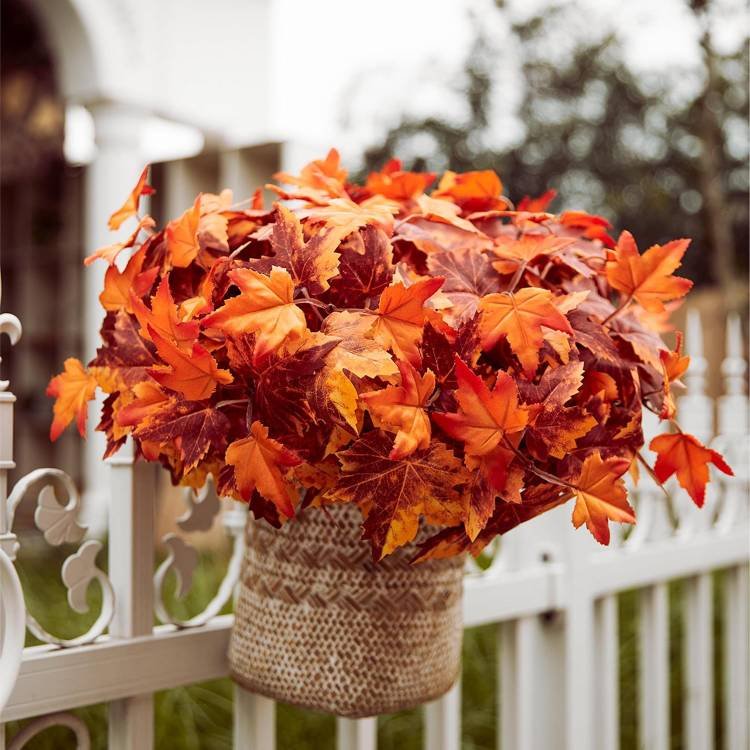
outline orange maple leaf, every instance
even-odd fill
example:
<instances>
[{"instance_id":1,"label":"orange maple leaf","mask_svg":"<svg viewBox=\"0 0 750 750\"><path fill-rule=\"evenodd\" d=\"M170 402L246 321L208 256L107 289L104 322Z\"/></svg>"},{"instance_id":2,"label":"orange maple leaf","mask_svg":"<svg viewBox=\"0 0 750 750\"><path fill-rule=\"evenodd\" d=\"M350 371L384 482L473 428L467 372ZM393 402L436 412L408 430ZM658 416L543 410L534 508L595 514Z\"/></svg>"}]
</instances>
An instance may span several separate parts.
<instances>
[{"instance_id":1,"label":"orange maple leaf","mask_svg":"<svg viewBox=\"0 0 750 750\"><path fill-rule=\"evenodd\" d=\"M99 297L100 302L105 310L112 311L124 309L132 313L131 300L131 294L139 298L150 290L159 272L159 267L155 266L145 271L142 271L145 255L145 246L142 246L129 260L124 270L120 271L116 265L109 266L106 271L104 281L104 288Z\"/></svg>"},{"instance_id":2,"label":"orange maple leaf","mask_svg":"<svg viewBox=\"0 0 750 750\"><path fill-rule=\"evenodd\" d=\"M226 463L234 469L235 483L240 495L246 502L250 500L253 492L257 490L262 496L273 503L281 514L289 518L293 517L297 494L292 485L285 477L287 470L300 464L301 460L294 452L286 448L280 443L269 437L267 428L257 420L252 423L248 437L235 441L228 446L226 453Z\"/></svg>"},{"instance_id":3,"label":"orange maple leaf","mask_svg":"<svg viewBox=\"0 0 750 750\"><path fill-rule=\"evenodd\" d=\"M401 384L396 386L389 386L384 389L361 394L360 398L365 404L373 419L375 426L396 433L394 445L389 455L391 459L403 458L418 449L424 449L429 446L431 434L430 421L425 410L430 397L435 389L436 380L434 374L429 370L421 376L410 363L398 361L397 365L401 375Z\"/></svg>"},{"instance_id":4,"label":"orange maple leaf","mask_svg":"<svg viewBox=\"0 0 750 750\"><path fill-rule=\"evenodd\" d=\"M373 225L368 225L361 230L350 234L339 249L338 276L331 281L328 301L341 308L354 308L369 307L366 300L379 298L383 291L393 280L394 271L393 262L393 249L389 239L383 230Z\"/></svg>"},{"instance_id":5,"label":"orange maple leaf","mask_svg":"<svg viewBox=\"0 0 750 750\"><path fill-rule=\"evenodd\" d=\"M673 398L671 388L672 384L682 385L680 378L688 369L691 357L682 355L683 335L679 330L676 334L676 345L674 351L661 349L659 354L664 376L664 400L660 415L661 419L672 419L676 412L676 405Z\"/></svg>"},{"instance_id":6,"label":"orange maple leaf","mask_svg":"<svg viewBox=\"0 0 750 750\"><path fill-rule=\"evenodd\" d=\"M109 217L108 226L110 230L116 230L130 217L137 215L141 196L146 195L146 196L155 193L154 188L147 184L149 164L143 170L135 186L122 206Z\"/></svg>"},{"instance_id":7,"label":"orange maple leaf","mask_svg":"<svg viewBox=\"0 0 750 750\"><path fill-rule=\"evenodd\" d=\"M527 377L532 376L539 363L539 350L545 341L542 326L572 335L573 331L568 320L555 305L553 294L549 290L533 287L526 287L515 293L506 292L489 294L480 300L478 306L482 314L480 322L480 333L485 351L492 349L501 339L506 338L511 348L518 358Z\"/></svg>"},{"instance_id":8,"label":"orange maple leaf","mask_svg":"<svg viewBox=\"0 0 750 750\"><path fill-rule=\"evenodd\" d=\"M417 197L416 202L423 216L429 219L447 224L467 232L476 236L483 237L483 233L473 224L460 216L461 208L451 201L422 194Z\"/></svg>"},{"instance_id":9,"label":"orange maple leaf","mask_svg":"<svg viewBox=\"0 0 750 750\"><path fill-rule=\"evenodd\" d=\"M233 382L233 376L229 371L218 368L216 361L210 353L198 343L194 343L190 352L185 352L158 334L152 326L147 329L150 337L156 346L159 356L167 365L158 365L149 369L149 374L160 384L182 394L189 401L203 400L210 397L218 384L227 384Z\"/></svg>"},{"instance_id":10,"label":"orange maple leaf","mask_svg":"<svg viewBox=\"0 0 750 750\"><path fill-rule=\"evenodd\" d=\"M500 290L500 277L492 268L485 254L474 249L460 251L442 251L430 254L427 258L427 267L431 274L439 275L445 279L441 292L453 305L443 312L449 323L455 326L462 321L472 318L476 312L478 301L482 296Z\"/></svg>"},{"instance_id":11,"label":"orange maple leaf","mask_svg":"<svg viewBox=\"0 0 750 750\"><path fill-rule=\"evenodd\" d=\"M198 336L200 325L197 321L182 322L178 314L178 310L171 293L169 283L169 273L162 278L156 293L151 299L151 306L150 310L136 295L131 293L131 307L141 327L140 332L143 337L150 341L149 329L153 329L161 336L182 349L191 348Z\"/></svg>"},{"instance_id":12,"label":"orange maple leaf","mask_svg":"<svg viewBox=\"0 0 750 750\"><path fill-rule=\"evenodd\" d=\"M527 264L541 256L553 256L576 241L575 239L536 234L525 234L518 238L513 238L502 236L495 240L494 253L500 259L492 263L493 267L500 273L506 274L515 272L521 264Z\"/></svg>"},{"instance_id":13,"label":"orange maple leaf","mask_svg":"<svg viewBox=\"0 0 750 750\"><path fill-rule=\"evenodd\" d=\"M144 453L150 460L155 460L160 453L178 459L181 464L178 469L183 476L197 467L209 451L223 454L230 425L229 419L221 411L210 404L181 400L175 396L157 404L151 405L148 419L136 427L134 435L145 448Z\"/></svg>"},{"instance_id":14,"label":"orange maple leaf","mask_svg":"<svg viewBox=\"0 0 750 750\"><path fill-rule=\"evenodd\" d=\"M610 248L615 246L614 241L608 233L607 230L611 228L610 222L601 216L590 214L584 211L580 211L571 210L562 213L559 217L560 224L564 227L580 231L582 235L585 239L601 241L604 246Z\"/></svg>"},{"instance_id":15,"label":"orange maple leaf","mask_svg":"<svg viewBox=\"0 0 750 750\"><path fill-rule=\"evenodd\" d=\"M391 348L399 359L404 359L413 364L419 364L420 358L418 345L421 340L423 328L428 312L425 308L425 303L443 285L443 277L435 277L419 281L408 287L399 282L388 287L382 293L376 313L377 317L371 331L374 338L386 348Z\"/></svg>"},{"instance_id":16,"label":"orange maple leaf","mask_svg":"<svg viewBox=\"0 0 750 750\"><path fill-rule=\"evenodd\" d=\"M520 212L539 213L546 212L550 204L557 195L557 191L553 189L549 189L539 196L536 197L524 196L518 204L517 209Z\"/></svg>"},{"instance_id":17,"label":"orange maple leaf","mask_svg":"<svg viewBox=\"0 0 750 750\"><path fill-rule=\"evenodd\" d=\"M508 203L501 197L503 186L499 176L491 170L460 173L446 171L441 179L437 189L431 195L436 198L448 198L457 204L466 212L475 212L506 208Z\"/></svg>"},{"instance_id":18,"label":"orange maple leaf","mask_svg":"<svg viewBox=\"0 0 750 750\"><path fill-rule=\"evenodd\" d=\"M367 433L346 450L337 453L343 467L337 485L329 494L332 500L357 503L366 517L363 537L371 541L373 556L376 561L414 539L418 530L420 516L435 525L448 525L461 522L464 514L464 504L455 486L467 480L460 462L444 444L433 440L427 449L419 450L403 459L390 459L392 439L388 434L375 430Z\"/></svg>"},{"instance_id":19,"label":"orange maple leaf","mask_svg":"<svg viewBox=\"0 0 750 750\"><path fill-rule=\"evenodd\" d=\"M198 316L206 314L212 309L209 301L203 295L198 295L189 298L181 302L178 307L178 317L183 321L189 321Z\"/></svg>"},{"instance_id":20,"label":"orange maple leaf","mask_svg":"<svg viewBox=\"0 0 750 750\"><path fill-rule=\"evenodd\" d=\"M193 206L185 211L180 218L169 222L166 227L165 234L167 250L173 266L181 268L189 266L196 258L200 249L200 244L198 238L201 210L201 194L196 197Z\"/></svg>"},{"instance_id":21,"label":"orange maple leaf","mask_svg":"<svg viewBox=\"0 0 750 750\"><path fill-rule=\"evenodd\" d=\"M671 275L681 265L681 261L690 243L689 239L674 240L663 245L654 245L640 255L633 236L625 230L619 237L613 260L607 262L606 267L607 280L611 286L636 301L649 312L660 313L664 311L665 302L683 297L694 285L690 280Z\"/></svg>"},{"instance_id":22,"label":"orange maple leaf","mask_svg":"<svg viewBox=\"0 0 750 750\"><path fill-rule=\"evenodd\" d=\"M67 358L64 363L64 371L51 379L46 390L47 395L56 399L53 408L54 417L50 430L50 439L55 442L67 426L75 419L79 434L84 438L86 433L87 413L87 404L94 398L97 385L97 378L87 370L77 358Z\"/></svg>"},{"instance_id":23,"label":"orange maple leaf","mask_svg":"<svg viewBox=\"0 0 750 750\"><path fill-rule=\"evenodd\" d=\"M197 234L197 241L200 249L198 256L200 262L210 266L212 258L201 251L209 248L220 253L227 253L229 249L228 220L226 214L215 212L203 212L199 219Z\"/></svg>"},{"instance_id":24,"label":"orange maple leaf","mask_svg":"<svg viewBox=\"0 0 750 750\"><path fill-rule=\"evenodd\" d=\"M300 219L307 219L315 223L323 223L328 227L334 227L342 231L344 236L365 226L374 224L384 229L390 235L394 221L393 216L398 213L400 206L397 202L378 196L374 196L358 204L347 198L334 198L321 205L300 209L297 213Z\"/></svg>"},{"instance_id":25,"label":"orange maple leaf","mask_svg":"<svg viewBox=\"0 0 750 750\"><path fill-rule=\"evenodd\" d=\"M115 423L122 427L130 427L146 424L150 417L154 415L169 398L164 392L159 385L151 380L147 380L134 384L133 391L134 399L129 403L118 410L114 418Z\"/></svg>"},{"instance_id":26,"label":"orange maple leaf","mask_svg":"<svg viewBox=\"0 0 750 750\"><path fill-rule=\"evenodd\" d=\"M573 480L576 502L572 517L573 525L578 529L584 522L594 538L601 544L608 545L610 539L609 520L624 523L635 523L635 512L627 501L627 493L622 476L628 468L630 462L618 457L614 457L603 460L598 450L587 457L577 478Z\"/></svg>"},{"instance_id":27,"label":"orange maple leaf","mask_svg":"<svg viewBox=\"0 0 750 750\"><path fill-rule=\"evenodd\" d=\"M336 251L341 242L350 232L348 226L338 226L332 225L314 233L307 243L304 242L302 225L298 217L281 203L276 203L277 219L273 227L271 243L274 252L273 263L288 270L296 285L305 287L310 294L317 295L328 289L330 279L337 275L339 266L339 255Z\"/></svg>"},{"instance_id":28,"label":"orange maple leaf","mask_svg":"<svg viewBox=\"0 0 750 750\"><path fill-rule=\"evenodd\" d=\"M583 403L590 398L597 397L604 401L613 401L618 398L619 392L617 384L614 378L610 375L606 373L591 369L587 369L585 374L583 384L580 392Z\"/></svg>"},{"instance_id":29,"label":"orange maple leaf","mask_svg":"<svg viewBox=\"0 0 750 750\"><path fill-rule=\"evenodd\" d=\"M659 435L651 441L649 448L657 454L657 460L654 467L654 471L659 481L664 482L675 473L679 483L688 493L698 507L702 507L705 500L705 489L709 479L708 465L713 464L721 471L730 476L734 475L731 468L717 451L707 448L691 434L679 433Z\"/></svg>"},{"instance_id":30,"label":"orange maple leaf","mask_svg":"<svg viewBox=\"0 0 750 750\"><path fill-rule=\"evenodd\" d=\"M403 171L401 161L397 159L391 159L380 172L373 172L368 175L366 183L366 190L373 195L377 194L392 199L404 202L410 200L423 193L435 179L435 174L427 172L421 173Z\"/></svg>"},{"instance_id":31,"label":"orange maple leaf","mask_svg":"<svg viewBox=\"0 0 750 750\"><path fill-rule=\"evenodd\" d=\"M123 241L114 243L100 248L95 251L84 259L84 265L89 266L96 260L101 258L107 261L111 267L114 264L118 256L123 250L134 246L141 231L147 229L152 229L155 225L154 221L149 215L141 219L131 235Z\"/></svg>"},{"instance_id":32,"label":"orange maple leaf","mask_svg":"<svg viewBox=\"0 0 750 750\"><path fill-rule=\"evenodd\" d=\"M530 430L527 435L527 446L531 448L531 444L535 441L541 441L544 445L544 449L534 451L542 460L546 460L545 452L558 459L564 458L566 454L577 447L576 441L592 430L597 424L596 418L580 407L564 407L554 406L541 409L534 419Z\"/></svg>"},{"instance_id":33,"label":"orange maple leaf","mask_svg":"<svg viewBox=\"0 0 750 750\"><path fill-rule=\"evenodd\" d=\"M562 495L556 494L542 502L528 500L529 490L523 504L501 502L496 504L495 511L486 526L479 534L474 542L471 541L465 527L458 526L441 531L420 545L420 552L411 562L421 563L431 559L444 559L466 552L476 557L497 536L506 533L512 529L566 502L572 494Z\"/></svg>"},{"instance_id":34,"label":"orange maple leaf","mask_svg":"<svg viewBox=\"0 0 750 750\"><path fill-rule=\"evenodd\" d=\"M537 405L536 412L532 415L526 437L526 447L533 456L544 462L550 456L560 459L577 447L577 440L592 430L597 424L597 419L580 406L565 406L565 404L581 390L584 370L583 362L571 362L563 366L547 369L537 385L524 384L524 400Z\"/></svg>"},{"instance_id":35,"label":"orange maple leaf","mask_svg":"<svg viewBox=\"0 0 750 750\"><path fill-rule=\"evenodd\" d=\"M307 330L304 313L294 302L294 283L288 272L280 267L272 267L269 276L250 269L237 269L229 273L229 278L241 291L240 295L227 300L223 306L202 320L204 327L214 327L228 334L256 333L254 356L256 360L277 348L284 340L300 338Z\"/></svg>"},{"instance_id":36,"label":"orange maple leaf","mask_svg":"<svg viewBox=\"0 0 750 750\"><path fill-rule=\"evenodd\" d=\"M346 191L344 186L348 172L341 167L339 151L332 147L324 159L313 160L304 167L298 176L283 172L274 174L274 179L284 183L314 190L330 196L346 196Z\"/></svg>"},{"instance_id":37,"label":"orange maple leaf","mask_svg":"<svg viewBox=\"0 0 750 750\"><path fill-rule=\"evenodd\" d=\"M666 378L671 383L679 380L683 374L687 371L690 363L690 357L682 354L684 338L682 332L678 331L676 335L675 351L667 350L660 350L660 358L663 365Z\"/></svg>"},{"instance_id":38,"label":"orange maple leaf","mask_svg":"<svg viewBox=\"0 0 750 750\"><path fill-rule=\"evenodd\" d=\"M515 461L515 454L512 450L499 446L484 456L465 455L465 464L470 471L471 478L465 489L467 500L467 510L464 525L468 537L473 542L486 526L495 511L498 498L503 502L518 504L522 501L520 493L524 480L524 471Z\"/></svg>"},{"instance_id":39,"label":"orange maple leaf","mask_svg":"<svg viewBox=\"0 0 750 750\"><path fill-rule=\"evenodd\" d=\"M390 353L367 335L374 324L372 316L354 312L343 311L332 313L326 317L321 329L325 334L340 338L339 344L329 355L330 363L341 369L345 369L359 377L381 378L385 380L392 380L399 370Z\"/></svg>"},{"instance_id":40,"label":"orange maple leaf","mask_svg":"<svg viewBox=\"0 0 750 750\"><path fill-rule=\"evenodd\" d=\"M513 378L500 369L494 386L491 392L482 379L474 373L470 369L460 358L456 357L455 369L458 385L455 395L460 409L457 413L435 412L432 416L436 423L450 436L465 443L466 453L479 456L486 455L495 450L504 436L519 432L525 428L529 420L529 408L519 405L518 388Z\"/></svg>"}]
</instances>

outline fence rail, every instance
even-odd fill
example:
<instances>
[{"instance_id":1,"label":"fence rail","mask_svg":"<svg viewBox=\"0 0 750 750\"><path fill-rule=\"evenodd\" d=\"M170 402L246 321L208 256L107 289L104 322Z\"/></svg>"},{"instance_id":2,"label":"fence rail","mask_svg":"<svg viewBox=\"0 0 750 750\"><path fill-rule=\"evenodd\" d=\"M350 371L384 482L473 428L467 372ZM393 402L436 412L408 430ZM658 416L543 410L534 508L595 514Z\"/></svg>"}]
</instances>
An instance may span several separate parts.
<instances>
[{"instance_id":1,"label":"fence rail","mask_svg":"<svg viewBox=\"0 0 750 750\"><path fill-rule=\"evenodd\" d=\"M644 475L633 490L639 521L632 533L618 527L611 548L602 548L569 525L569 509L560 508L509 533L492 549L488 566L468 565L465 584L464 613L466 627L496 623L500 658L494 667L501 686L498 747L504 750L536 750L565 747L569 750L616 750L619 746L618 639L617 593L638 588L640 609L640 745L649 750L669 748L669 581L684 580L684 717L688 750L714 748L714 663L712 573L725 570L723 675L725 680L725 750L745 750L749 742L748 564L750 549L748 518L748 405L739 319L731 318L727 327L727 355L722 365L726 393L717 402L718 428L713 430L714 402L703 392L707 363L703 358L699 317L694 313L689 320L687 344L694 363L679 408L684 427L724 450L737 476L711 482L705 509L697 511L679 491L668 498ZM9 493L5 482L12 463L13 396L0 381L0 704L6 699L0 722L36 717L16 738L6 738L0 723L0 747L21 748L36 733L55 723L71 727L81 748L88 747L88 730L69 710L94 703L108 702L109 747L118 750L146 750L153 745L153 692L226 676L226 650L233 616L217 614L232 595L242 553L244 509L236 503L220 503L210 490L187 496L187 512L177 520L181 531L207 530L220 517L234 546L225 579L204 612L188 621L172 620L160 596L165 578L172 572L188 587L197 555L178 533L163 538L170 555L154 573L153 524L156 483L155 467L133 461L132 450L109 460L109 576L96 567L101 543L84 537L85 529L78 524L79 499L76 489L62 472L43 468L20 480ZM19 543L12 529L16 507L30 495L37 495L35 522L49 545L78 544L61 569L71 609L83 611L89 585L102 586L101 613L89 631L69 641L48 633L27 613L14 565ZM236 688L234 710L235 748L275 749L275 703ZM461 684L425 708L425 747L429 750L457 750L461 745ZM337 720L338 750L375 750L377 741L376 719ZM0 329L16 341L21 324L11 315L0 316ZM24 626L47 645L21 649ZM649 419L645 432L653 433L657 424ZM164 624L153 628L154 613Z\"/></svg>"}]
</instances>

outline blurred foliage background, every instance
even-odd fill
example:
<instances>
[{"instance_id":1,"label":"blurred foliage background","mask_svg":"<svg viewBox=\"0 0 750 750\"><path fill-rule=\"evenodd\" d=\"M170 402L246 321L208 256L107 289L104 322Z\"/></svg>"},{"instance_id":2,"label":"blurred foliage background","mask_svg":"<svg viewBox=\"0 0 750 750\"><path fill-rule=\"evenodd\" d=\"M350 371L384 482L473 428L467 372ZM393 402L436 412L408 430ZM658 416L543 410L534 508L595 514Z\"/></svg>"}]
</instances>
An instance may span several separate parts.
<instances>
[{"instance_id":1,"label":"blurred foliage background","mask_svg":"<svg viewBox=\"0 0 750 750\"><path fill-rule=\"evenodd\" d=\"M595 26L579 2L550 2L535 13L511 23L516 45L499 49L477 17L474 42L466 59L458 96L465 97L467 117L462 123L441 118L440 114L424 117L405 116L364 154L367 170L381 166L391 155L406 155L407 168L441 170L493 169L500 174L511 198L517 201L525 195L537 196L554 187L559 195L552 209L581 208L607 217L615 226L631 228L644 249L651 244L685 236L693 237L693 249L686 256L683 272L699 284L716 284L729 294L734 307L745 304L748 246L748 35L734 54L720 54L713 41L714 26L723 22L720 0L682 0L700 29L700 62L689 70L670 69L646 77L628 68L620 34L614 21L609 29ZM510 54L521 56L522 95L518 116L523 132L519 140L498 151L486 135L497 126L490 110L491 95L502 76ZM507 14L506 2L496 1L496 13Z\"/></svg>"}]
</instances>

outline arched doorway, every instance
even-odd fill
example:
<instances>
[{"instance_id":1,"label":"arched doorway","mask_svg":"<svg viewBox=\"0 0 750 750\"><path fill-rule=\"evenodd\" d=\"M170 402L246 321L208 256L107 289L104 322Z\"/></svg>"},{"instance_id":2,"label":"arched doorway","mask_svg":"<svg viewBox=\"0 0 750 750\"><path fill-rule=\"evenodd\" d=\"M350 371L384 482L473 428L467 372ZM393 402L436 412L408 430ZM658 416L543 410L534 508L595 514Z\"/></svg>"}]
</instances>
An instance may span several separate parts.
<instances>
[{"instance_id":1,"label":"arched doorway","mask_svg":"<svg viewBox=\"0 0 750 750\"><path fill-rule=\"evenodd\" d=\"M19 0L4 0L1 5L0 116L2 131L0 159L0 260L3 278L2 310L15 313L22 321L25 333L17 346L12 348L2 339L3 369L17 398L17 421L15 451L17 476L40 466L60 466L79 479L81 452L77 439L63 439L53 446L48 439L50 404L43 391L50 376L59 370L63 358L80 350L83 168L66 164L63 154L65 103L58 87L55 62L44 33L28 4Z\"/></svg>"}]
</instances>

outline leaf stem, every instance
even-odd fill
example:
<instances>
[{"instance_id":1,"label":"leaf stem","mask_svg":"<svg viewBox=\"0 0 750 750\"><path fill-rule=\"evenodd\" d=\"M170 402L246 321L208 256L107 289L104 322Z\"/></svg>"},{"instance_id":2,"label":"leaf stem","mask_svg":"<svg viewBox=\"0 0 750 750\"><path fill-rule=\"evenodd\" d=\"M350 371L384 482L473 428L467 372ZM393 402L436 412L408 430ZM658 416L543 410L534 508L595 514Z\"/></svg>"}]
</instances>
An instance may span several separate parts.
<instances>
[{"instance_id":1,"label":"leaf stem","mask_svg":"<svg viewBox=\"0 0 750 750\"><path fill-rule=\"evenodd\" d=\"M633 299L633 294L630 294L623 303L602 321L602 325L606 325L609 321L617 316L627 308Z\"/></svg>"},{"instance_id":2,"label":"leaf stem","mask_svg":"<svg viewBox=\"0 0 750 750\"><path fill-rule=\"evenodd\" d=\"M245 404L249 402L249 399L234 399L228 400L221 401L216 404L216 408L220 408L228 406L232 406L240 404Z\"/></svg>"},{"instance_id":3,"label":"leaf stem","mask_svg":"<svg viewBox=\"0 0 750 750\"><path fill-rule=\"evenodd\" d=\"M243 250L255 241L251 239L246 242L240 245L226 257L230 259L234 258Z\"/></svg>"},{"instance_id":4,"label":"leaf stem","mask_svg":"<svg viewBox=\"0 0 750 750\"><path fill-rule=\"evenodd\" d=\"M514 292L524 273L526 269L527 265L527 261L523 261L515 272L505 292L512 293Z\"/></svg>"},{"instance_id":5,"label":"leaf stem","mask_svg":"<svg viewBox=\"0 0 750 750\"><path fill-rule=\"evenodd\" d=\"M574 491L579 491L578 487L570 483L563 481L539 468L529 459L521 454L508 440L504 435L503 440L507 448L511 450L515 455L526 467L530 471L540 478L551 483Z\"/></svg>"},{"instance_id":6,"label":"leaf stem","mask_svg":"<svg viewBox=\"0 0 750 750\"><path fill-rule=\"evenodd\" d=\"M636 458L646 470L649 475L664 493L666 498L670 500L670 496L663 483L657 477L653 469L640 452L641 451L635 451ZM671 503L670 505L670 511L671 509Z\"/></svg>"},{"instance_id":7,"label":"leaf stem","mask_svg":"<svg viewBox=\"0 0 750 750\"><path fill-rule=\"evenodd\" d=\"M295 304L308 304L316 308L324 309L327 313L330 309L330 305L308 297L304 297L293 300Z\"/></svg>"},{"instance_id":8,"label":"leaf stem","mask_svg":"<svg viewBox=\"0 0 750 750\"><path fill-rule=\"evenodd\" d=\"M300 291L304 298L295 300L296 305L306 303L312 306L315 313L321 323L324 321L325 316L320 312L320 308L326 311L326 315L330 313L330 306L317 300L311 298L305 286L300 287Z\"/></svg>"}]
</instances>

